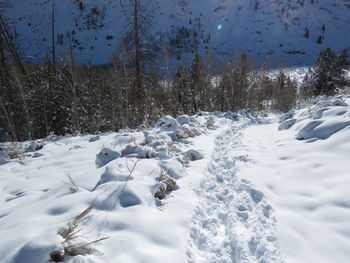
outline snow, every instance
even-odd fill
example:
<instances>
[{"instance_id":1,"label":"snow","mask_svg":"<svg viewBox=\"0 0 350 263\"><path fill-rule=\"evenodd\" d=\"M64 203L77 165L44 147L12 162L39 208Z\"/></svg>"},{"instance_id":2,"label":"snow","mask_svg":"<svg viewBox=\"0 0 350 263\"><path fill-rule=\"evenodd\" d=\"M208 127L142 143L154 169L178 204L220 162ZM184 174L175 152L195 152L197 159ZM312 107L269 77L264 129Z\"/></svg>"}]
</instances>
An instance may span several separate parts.
<instances>
[{"instance_id":1,"label":"snow","mask_svg":"<svg viewBox=\"0 0 350 263\"><path fill-rule=\"evenodd\" d=\"M348 106L344 107L340 106L329 107L324 105L334 104L335 100L324 99L315 105L295 112L296 124L288 130L278 131L276 122L259 126L252 126L247 129L243 137L242 150L254 160L253 164L247 165L241 162L239 175L252 181L267 197L274 210L278 225L278 233L282 254L286 256L286 263L301 262L309 263L316 262L347 262L350 256L350 223L348 219L350 215L350 201L348 193L350 183L349 173L350 133L349 125L350 117L350 110ZM319 114L317 122L312 119L312 113L321 110L323 114ZM344 100L349 105L349 97Z\"/></svg>"},{"instance_id":2,"label":"snow","mask_svg":"<svg viewBox=\"0 0 350 263\"><path fill-rule=\"evenodd\" d=\"M22 157L8 160L5 156L12 145L5 143L2 147L2 157L4 161L0 171L0 210L1 234L8 237L0 241L0 257L4 263L47 262L51 251L59 249L62 241L57 233L59 229L66 226L80 213L91 205L95 207L83 225L82 238L91 241L104 237L110 238L93 245L100 252L90 255L65 258L67 262L151 262L163 262L165 256L168 262L181 262L185 260L185 253L178 253L185 250L186 238L186 224L191 214L195 197L190 186L200 180L200 174L189 176L188 170L192 164L185 153L193 151L193 140L208 140L205 135L184 141L175 136L175 129L181 127L173 118L165 117L176 127L172 128L165 122L157 128L146 131L123 131L119 133L109 133L96 136L82 136L47 139L43 148ZM175 183L167 191L166 200L157 200L152 196L170 180ZM194 117L195 123L189 120L187 126L196 127L197 130L206 130L206 117ZM24 151L29 144L33 149L34 142L19 144ZM40 152L41 157L31 157ZM77 239L75 245L83 242ZM160 178L163 172L166 177Z\"/></svg>"},{"instance_id":3,"label":"snow","mask_svg":"<svg viewBox=\"0 0 350 263\"><path fill-rule=\"evenodd\" d=\"M255 120L248 118L233 125L219 134L216 138L214 151L198 192L200 199L191 222L191 239L188 251L189 257L188 262L218 262L222 263L235 262L245 263L258 262L282 262L282 257L280 253L276 233L276 224L275 219L270 213L271 208L265 199L263 193L256 189L248 181L238 178L235 163L241 161L248 161L247 157L242 155L235 150L240 143L240 131Z\"/></svg>"},{"instance_id":4,"label":"snow","mask_svg":"<svg viewBox=\"0 0 350 263\"><path fill-rule=\"evenodd\" d=\"M169 116L162 118L155 127L144 130L125 130L115 133L66 137L51 136L41 140L15 144L6 142L0 145L0 255L1 263L47 263L52 251L64 252L64 246L86 245L85 255L65 256L65 263L131 263L135 262L204 263L279 263L347 262L350 255L350 199L348 193L350 183L349 172L350 132L350 96L343 95L331 98L323 97L317 98L312 105L282 115L274 113L254 114L243 110L235 113L202 113L192 116L182 116L176 119ZM72 226L74 218L92 205L93 209L81 222L78 237L66 243L60 233ZM109 238L93 244L88 243L105 237Z\"/></svg>"},{"instance_id":5,"label":"snow","mask_svg":"<svg viewBox=\"0 0 350 263\"><path fill-rule=\"evenodd\" d=\"M162 49L170 49L172 62L170 65L180 64L176 57L181 55L181 64L189 63L192 58L192 53L199 49L205 56L207 44L217 59L225 60L235 58L242 52L246 52L255 61L259 63L269 61L275 66L290 66L313 65L320 50L330 46L337 51L349 47L348 39L349 31L348 1L325 0L321 1L287 1L273 0L269 1L195 0L162 0L151 2L159 6L151 6L153 21L149 31ZM92 0L77 0L75 1L56 1L55 18L57 61L69 61L71 48L74 57L79 63L86 62L92 62L98 64L110 63L113 55L118 47L121 38L125 36L128 26L119 1L105 0L96 1ZM24 57L31 62L39 62L51 53L51 1L39 0L9 0L10 8L5 9L4 13L18 45L23 52ZM179 30L183 27L187 28L189 37L185 37ZM159 63L166 67L164 60L163 53L158 59ZM180 43L173 46L169 45L172 39L178 39ZM320 35L324 38L322 43L316 43ZM305 37L305 28L309 30L309 38ZM205 43L210 38L209 44Z\"/></svg>"}]
</instances>

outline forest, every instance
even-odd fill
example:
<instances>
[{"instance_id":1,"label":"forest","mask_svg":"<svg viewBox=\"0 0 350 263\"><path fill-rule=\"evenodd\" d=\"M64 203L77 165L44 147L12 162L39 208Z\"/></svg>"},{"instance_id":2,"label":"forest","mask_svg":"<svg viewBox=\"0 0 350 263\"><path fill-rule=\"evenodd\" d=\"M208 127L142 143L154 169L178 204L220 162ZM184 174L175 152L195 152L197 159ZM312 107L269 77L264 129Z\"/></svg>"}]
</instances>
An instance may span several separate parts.
<instances>
[{"instance_id":1,"label":"forest","mask_svg":"<svg viewBox=\"0 0 350 263\"><path fill-rule=\"evenodd\" d=\"M214 55L210 53L192 52L192 63L180 65L174 74L166 73L156 65L156 58L151 52L145 19L150 17L139 1L128 1L125 16L130 17L130 25L128 33L120 43L111 62L105 65L77 64L72 53L66 62L58 62L56 58L56 47L54 21L52 25L52 52L40 63L28 63L21 55L20 48L14 41L5 19L1 15L0 40L0 141L21 141L45 137L53 133L58 135L71 134L97 133L149 125L165 114L176 116L182 114L192 114L202 111L234 111L240 109L247 109L251 111L274 110L287 111L302 101L318 95L332 95L347 84L344 70L349 66L347 49L337 53L329 47L320 52L314 67L309 69L301 86L284 71L282 64L277 74L271 75L271 68L267 62L258 65L244 53L237 57L229 58L218 66Z\"/></svg>"}]
</instances>

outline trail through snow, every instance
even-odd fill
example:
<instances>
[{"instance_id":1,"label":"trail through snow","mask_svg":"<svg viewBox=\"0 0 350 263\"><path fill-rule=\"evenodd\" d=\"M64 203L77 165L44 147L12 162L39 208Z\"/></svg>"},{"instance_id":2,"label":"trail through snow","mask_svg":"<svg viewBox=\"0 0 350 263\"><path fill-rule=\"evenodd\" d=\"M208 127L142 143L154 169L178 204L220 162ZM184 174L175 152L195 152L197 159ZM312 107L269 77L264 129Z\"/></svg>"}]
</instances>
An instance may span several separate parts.
<instances>
[{"instance_id":1,"label":"trail through snow","mask_svg":"<svg viewBox=\"0 0 350 263\"><path fill-rule=\"evenodd\" d=\"M148 130L126 130L115 133L66 137L55 137L34 141L15 144L7 143L0 144L0 237L0 263L48 263L50 251L65 248L63 237L58 234L58 230L66 228L77 215L93 204L95 208L81 226L84 234L71 242L75 246L104 237L110 238L90 246L97 251L91 255L66 256L64 263L164 263L236 263L346 263L350 256L350 201L349 191L350 113L350 96L339 96L334 98L319 98L308 107L293 111L281 117L278 124L276 113L269 113L263 117L244 111L233 113L202 113L192 116L181 116L175 119L167 115L157 122L156 127ZM9 158L11 152L18 153L20 157ZM164 193L163 199L155 197L156 193Z\"/></svg>"},{"instance_id":2,"label":"trail through snow","mask_svg":"<svg viewBox=\"0 0 350 263\"><path fill-rule=\"evenodd\" d=\"M283 262L278 245L276 231L276 221L272 213L272 208L267 202L263 193L258 190L249 182L237 177L236 162L250 162L246 155L240 155L242 131L258 119L248 117L244 120L234 123L215 138L215 148L197 193L199 197L198 205L191 221L190 234L190 239L187 249L188 263L244 263L257 262L262 263L275 262Z\"/></svg>"}]
</instances>

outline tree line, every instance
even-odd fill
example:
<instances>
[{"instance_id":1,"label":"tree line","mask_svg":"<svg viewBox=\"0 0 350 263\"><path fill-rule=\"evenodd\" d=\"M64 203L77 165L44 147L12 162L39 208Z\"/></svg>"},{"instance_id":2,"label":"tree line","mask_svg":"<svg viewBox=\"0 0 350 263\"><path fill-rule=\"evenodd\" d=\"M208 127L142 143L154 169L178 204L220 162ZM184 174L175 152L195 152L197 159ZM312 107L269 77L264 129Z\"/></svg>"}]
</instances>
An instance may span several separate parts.
<instances>
[{"instance_id":1,"label":"tree line","mask_svg":"<svg viewBox=\"0 0 350 263\"><path fill-rule=\"evenodd\" d=\"M148 14L138 0L128 0L128 12L133 19L130 24L129 38L123 39L111 64L102 66L90 65L75 65L73 56L64 64L56 64L54 49L53 54L40 64L29 64L22 59L3 18L0 15L0 141L19 141L45 137L52 133L59 135L83 133L96 133L108 131L117 131L123 128L135 128L142 124L147 125L165 114L175 115L184 114L193 114L200 111L234 111L240 109L259 111L269 109L287 111L296 105L297 101L319 95L333 95L339 89L347 85L343 69L349 67L347 49L338 54L329 48L322 51L317 59L315 67L309 70L301 87L282 70L272 76L267 66L263 65L257 68L247 54L242 54L236 59L227 61L220 72L214 72L209 58L204 58L198 53L194 53L191 65L180 65L173 77L163 76L147 51L151 49L147 44L145 24L141 23L143 15Z\"/></svg>"}]
</instances>

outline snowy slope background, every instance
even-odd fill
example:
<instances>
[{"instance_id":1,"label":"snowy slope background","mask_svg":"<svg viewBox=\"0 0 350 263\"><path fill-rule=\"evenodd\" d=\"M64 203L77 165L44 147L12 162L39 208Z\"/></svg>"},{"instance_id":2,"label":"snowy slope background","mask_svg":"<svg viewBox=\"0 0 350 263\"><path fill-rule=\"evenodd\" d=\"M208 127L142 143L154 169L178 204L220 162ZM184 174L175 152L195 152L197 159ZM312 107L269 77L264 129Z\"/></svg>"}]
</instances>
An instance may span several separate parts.
<instances>
[{"instance_id":1,"label":"snowy slope background","mask_svg":"<svg viewBox=\"0 0 350 263\"><path fill-rule=\"evenodd\" d=\"M350 47L349 39L350 29L350 0L344 0L337 1L331 0L242 0L238 1L228 0L164 0L153 1L154 19L150 32L162 51L163 55L159 57L159 63L164 64L168 56L183 63L187 63L197 49L203 54L209 49L216 59L225 59L233 57L242 52L247 52L256 62L269 61L273 64L281 63L290 66L313 64L317 55L321 49L330 46L336 50ZM118 1L104 0L99 1L85 0L56 1L56 39L59 58L64 61L70 52L69 47L73 47L74 58L79 62L108 63L117 49L120 38L126 34L126 24L122 9ZM51 37L51 1L37 0L11 0L3 11L17 42L28 61L37 62L50 55ZM322 38L322 44L317 43L318 38Z\"/></svg>"}]
</instances>

